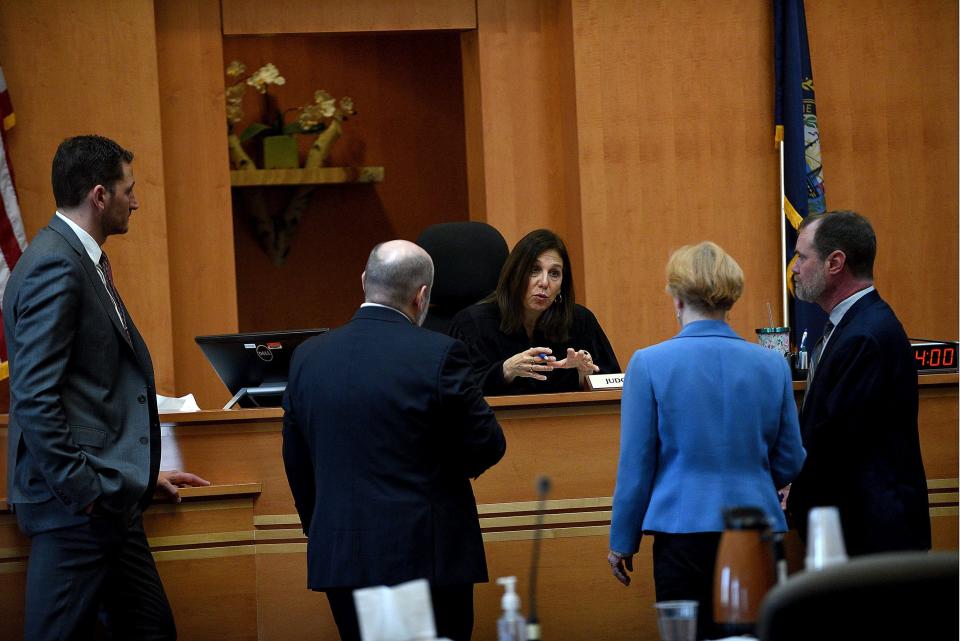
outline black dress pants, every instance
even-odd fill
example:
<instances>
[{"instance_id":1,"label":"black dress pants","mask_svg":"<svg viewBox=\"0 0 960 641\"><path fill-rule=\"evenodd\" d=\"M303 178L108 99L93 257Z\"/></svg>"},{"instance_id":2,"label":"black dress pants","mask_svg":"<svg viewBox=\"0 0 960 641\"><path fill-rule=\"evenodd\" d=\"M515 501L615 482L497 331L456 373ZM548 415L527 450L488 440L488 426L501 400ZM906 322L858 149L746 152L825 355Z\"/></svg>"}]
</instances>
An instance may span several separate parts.
<instances>
[{"instance_id":1,"label":"black dress pants","mask_svg":"<svg viewBox=\"0 0 960 641\"><path fill-rule=\"evenodd\" d=\"M66 528L33 534L27 572L24 638L33 641L86 641L94 638L98 613L105 624L107 638L126 641L172 641L177 637L172 613L144 533L141 510L137 509L125 516L94 512L86 523Z\"/></svg>"},{"instance_id":2,"label":"black dress pants","mask_svg":"<svg viewBox=\"0 0 960 641\"><path fill-rule=\"evenodd\" d=\"M694 600L698 602L697 639L712 639L724 636L716 629L713 617L713 592L715 561L721 534L716 532L682 534L654 533L653 556L653 565L656 597L657 601L680 600Z\"/></svg>"},{"instance_id":3,"label":"black dress pants","mask_svg":"<svg viewBox=\"0 0 960 641\"><path fill-rule=\"evenodd\" d=\"M431 598L438 638L446 637L454 641L470 641L474 622L473 599L473 583L457 585L431 586ZM330 607L339 632L341 641L361 641L358 621L353 599L353 588L338 588L325 590Z\"/></svg>"}]
</instances>

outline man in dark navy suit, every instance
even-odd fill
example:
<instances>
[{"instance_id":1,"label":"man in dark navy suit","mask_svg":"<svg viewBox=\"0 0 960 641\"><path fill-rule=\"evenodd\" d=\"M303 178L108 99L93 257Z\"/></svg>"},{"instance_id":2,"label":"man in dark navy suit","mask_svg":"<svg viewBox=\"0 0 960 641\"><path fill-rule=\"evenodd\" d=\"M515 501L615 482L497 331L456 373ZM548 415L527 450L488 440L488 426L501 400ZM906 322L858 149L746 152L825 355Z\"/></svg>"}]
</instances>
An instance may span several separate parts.
<instances>
[{"instance_id":1,"label":"man in dark navy suit","mask_svg":"<svg viewBox=\"0 0 960 641\"><path fill-rule=\"evenodd\" d=\"M426 578L430 583L438 636L469 641L473 625L473 584L488 580L476 505L470 481L500 460L506 448L502 431L473 378L465 346L460 341L420 327L427 313L434 268L427 252L412 243L397 240L375 246L361 278L366 300L350 322L338 329L305 342L294 354L284 401L283 454L287 476L307 540L308 588L326 592L342 640L360 640L352 593L355 588Z\"/></svg>"},{"instance_id":2,"label":"man in dark navy suit","mask_svg":"<svg viewBox=\"0 0 960 641\"><path fill-rule=\"evenodd\" d=\"M926 482L919 442L917 373L912 351L901 323L873 286L873 266L876 253L876 236L868 220L853 212L835 212L807 217L800 229L793 275L797 298L819 304L830 316L823 335L813 354L800 421L807 459L790 492L787 504L794 523L805 539L808 510L814 506L838 506L848 554L856 555L898 550L930 549L931 541Z\"/></svg>"}]
</instances>

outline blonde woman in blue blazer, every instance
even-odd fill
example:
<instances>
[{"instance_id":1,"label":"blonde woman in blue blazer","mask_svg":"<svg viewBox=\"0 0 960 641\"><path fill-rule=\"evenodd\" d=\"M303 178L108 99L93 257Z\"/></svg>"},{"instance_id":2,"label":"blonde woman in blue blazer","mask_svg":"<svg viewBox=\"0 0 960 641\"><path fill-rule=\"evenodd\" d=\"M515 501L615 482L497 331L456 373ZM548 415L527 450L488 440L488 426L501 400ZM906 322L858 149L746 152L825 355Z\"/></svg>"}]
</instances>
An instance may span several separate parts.
<instances>
[{"instance_id":1,"label":"blonde woman in blue blazer","mask_svg":"<svg viewBox=\"0 0 960 641\"><path fill-rule=\"evenodd\" d=\"M690 599L699 601L698 639L713 638L712 585L716 552L723 527L722 510L733 505L764 508L776 531L787 530L777 491L795 479L805 459L788 364L780 354L741 339L724 320L743 290L743 274L738 264L715 243L705 242L676 250L667 264L667 287L682 331L671 339L636 352L628 365L623 393L620 454L612 517L609 561L615 578L629 586L633 554L637 552L643 532L654 535L653 564L657 600Z\"/></svg>"}]
</instances>

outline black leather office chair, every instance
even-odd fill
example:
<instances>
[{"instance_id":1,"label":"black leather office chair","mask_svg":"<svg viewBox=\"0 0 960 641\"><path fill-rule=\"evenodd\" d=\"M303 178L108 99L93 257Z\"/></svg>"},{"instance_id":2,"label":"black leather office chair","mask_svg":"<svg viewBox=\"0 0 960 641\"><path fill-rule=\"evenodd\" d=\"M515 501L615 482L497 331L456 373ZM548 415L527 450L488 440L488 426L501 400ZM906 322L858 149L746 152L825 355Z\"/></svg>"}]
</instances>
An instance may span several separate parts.
<instances>
[{"instance_id":1,"label":"black leather office chair","mask_svg":"<svg viewBox=\"0 0 960 641\"><path fill-rule=\"evenodd\" d=\"M446 333L455 314L462 309L477 302L494 291L502 267L508 254L508 247L502 235L493 227L483 222L456 222L438 224L427 227L420 235L416 242L430 254L436 268L430 308L424 327Z\"/></svg>"},{"instance_id":2,"label":"black leather office chair","mask_svg":"<svg viewBox=\"0 0 960 641\"><path fill-rule=\"evenodd\" d=\"M956 552L906 552L871 555L852 559L848 562L816 571L799 573L769 592L762 605L757 630L760 641L881 641L933 641L941 639L956 641L958 633L958 556Z\"/></svg>"}]
</instances>

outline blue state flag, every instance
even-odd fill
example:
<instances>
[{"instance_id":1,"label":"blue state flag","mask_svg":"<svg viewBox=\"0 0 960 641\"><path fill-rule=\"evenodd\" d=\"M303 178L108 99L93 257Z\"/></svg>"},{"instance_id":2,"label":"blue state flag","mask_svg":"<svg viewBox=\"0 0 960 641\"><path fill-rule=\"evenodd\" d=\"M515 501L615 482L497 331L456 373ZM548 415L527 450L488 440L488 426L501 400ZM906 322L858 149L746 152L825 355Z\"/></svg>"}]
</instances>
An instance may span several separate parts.
<instances>
[{"instance_id":1,"label":"blue state flag","mask_svg":"<svg viewBox=\"0 0 960 641\"><path fill-rule=\"evenodd\" d=\"M797 300L794 296L791 271L798 227L807 215L826 211L818 126L803 0L773 0L774 7L775 63L776 88L775 97L775 137L777 144L783 145L783 160L784 214L787 220L786 251L788 297L790 306L789 317L795 346L805 329L809 333L807 344L810 350L821 334L827 316L818 305Z\"/></svg>"}]
</instances>

